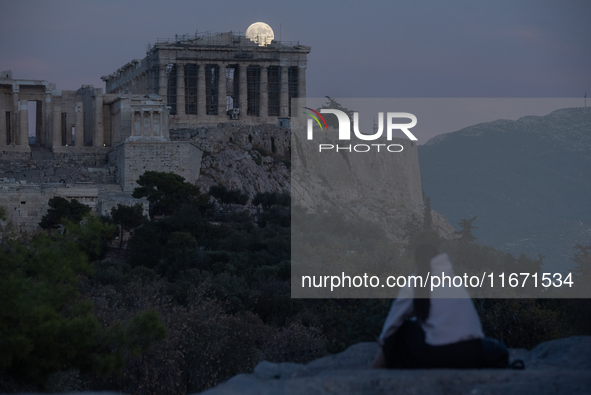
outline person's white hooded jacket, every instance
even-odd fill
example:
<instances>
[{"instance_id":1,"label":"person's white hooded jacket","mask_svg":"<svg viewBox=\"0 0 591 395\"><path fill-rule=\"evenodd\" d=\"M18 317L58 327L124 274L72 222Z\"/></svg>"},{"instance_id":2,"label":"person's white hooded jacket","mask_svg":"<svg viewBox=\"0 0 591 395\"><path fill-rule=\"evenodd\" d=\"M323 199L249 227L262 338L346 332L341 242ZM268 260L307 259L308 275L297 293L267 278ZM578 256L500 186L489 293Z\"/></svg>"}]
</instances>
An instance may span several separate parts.
<instances>
[{"instance_id":1,"label":"person's white hooded jacket","mask_svg":"<svg viewBox=\"0 0 591 395\"><path fill-rule=\"evenodd\" d=\"M471 339L484 338L480 321L471 298L463 285L459 287L450 286L446 280L445 287L440 286L432 289L430 297L430 311L427 320L421 324L425 334L425 340L427 344L435 346L450 344ZM384 325L380 338L381 344L401 326L406 318L413 314L413 306L414 288L408 284L400 290L397 298L393 303ZM442 253L432 259L430 276L449 276L453 279L455 275L450 261L447 254Z\"/></svg>"}]
</instances>

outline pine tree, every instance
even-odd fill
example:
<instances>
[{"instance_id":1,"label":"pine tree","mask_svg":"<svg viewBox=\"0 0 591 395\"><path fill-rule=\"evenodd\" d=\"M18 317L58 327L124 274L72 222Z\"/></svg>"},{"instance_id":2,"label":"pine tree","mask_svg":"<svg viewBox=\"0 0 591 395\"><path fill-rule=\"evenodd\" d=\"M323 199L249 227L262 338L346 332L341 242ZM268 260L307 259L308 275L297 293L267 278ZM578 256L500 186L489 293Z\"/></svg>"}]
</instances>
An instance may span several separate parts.
<instances>
[{"instance_id":1,"label":"pine tree","mask_svg":"<svg viewBox=\"0 0 591 395\"><path fill-rule=\"evenodd\" d=\"M146 197L151 204L150 213L151 219L156 215L170 215L184 205L194 205L204 210L208 208L208 197L201 194L198 187L190 183L185 181L184 177L171 173L152 171L147 171L136 180L139 187L135 188L132 194L133 198L141 198Z\"/></svg>"},{"instance_id":2,"label":"pine tree","mask_svg":"<svg viewBox=\"0 0 591 395\"><path fill-rule=\"evenodd\" d=\"M133 206L128 206L120 204L117 204L117 207L112 207L111 212L111 216L114 222L120 226L120 248L124 247L123 246L123 231L130 231L136 228L142 224L146 218L144 217L143 212L143 205L139 203Z\"/></svg>"},{"instance_id":3,"label":"pine tree","mask_svg":"<svg viewBox=\"0 0 591 395\"><path fill-rule=\"evenodd\" d=\"M581 277L591 275L591 245L584 246L576 242L574 248L578 251L573 254L573 258L571 258L577 265L573 272L577 276Z\"/></svg>"},{"instance_id":4,"label":"pine tree","mask_svg":"<svg viewBox=\"0 0 591 395\"><path fill-rule=\"evenodd\" d=\"M63 221L67 232L48 234L42 232L33 236L25 246L14 240L8 242L8 248L0 248L0 323L0 376L23 383L44 386L50 375L61 370L77 369L84 372L92 372L106 375L121 369L127 355L138 355L166 337L166 329L155 310L141 312L125 321L120 321L108 327L102 326L94 312L92 301L83 298L80 291L80 276L89 276L93 270L91 257L96 255L104 239L110 239L115 231L114 225L106 223L96 216L88 216L82 224L69 221Z\"/></svg>"},{"instance_id":5,"label":"pine tree","mask_svg":"<svg viewBox=\"0 0 591 395\"><path fill-rule=\"evenodd\" d=\"M65 220L74 222L75 223L79 223L85 215L87 215L91 211L90 207L77 201L75 198L70 201L62 197L57 196L50 199L48 203L50 207L46 215L43 216L39 226L44 229L56 229L61 225L63 225Z\"/></svg>"}]
</instances>

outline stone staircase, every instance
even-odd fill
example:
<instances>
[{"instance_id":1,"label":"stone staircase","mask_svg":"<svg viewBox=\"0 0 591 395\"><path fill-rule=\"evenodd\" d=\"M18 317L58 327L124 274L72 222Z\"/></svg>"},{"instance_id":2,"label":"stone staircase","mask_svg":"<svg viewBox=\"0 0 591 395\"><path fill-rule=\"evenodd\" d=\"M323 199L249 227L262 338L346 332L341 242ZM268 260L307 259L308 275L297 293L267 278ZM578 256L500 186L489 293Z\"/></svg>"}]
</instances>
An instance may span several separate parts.
<instances>
[{"instance_id":1,"label":"stone staircase","mask_svg":"<svg viewBox=\"0 0 591 395\"><path fill-rule=\"evenodd\" d=\"M55 160L54 155L50 148L47 148L31 146L31 155L33 160L38 161L44 161L51 160L51 161Z\"/></svg>"}]
</instances>

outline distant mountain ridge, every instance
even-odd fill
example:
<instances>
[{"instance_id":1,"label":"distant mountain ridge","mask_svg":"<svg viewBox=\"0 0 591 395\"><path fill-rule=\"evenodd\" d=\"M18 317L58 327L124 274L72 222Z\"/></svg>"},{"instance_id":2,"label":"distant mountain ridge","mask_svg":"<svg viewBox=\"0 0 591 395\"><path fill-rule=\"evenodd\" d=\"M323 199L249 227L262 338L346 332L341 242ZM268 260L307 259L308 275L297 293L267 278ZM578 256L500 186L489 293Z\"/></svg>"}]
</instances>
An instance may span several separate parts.
<instances>
[{"instance_id":1,"label":"distant mountain ridge","mask_svg":"<svg viewBox=\"0 0 591 395\"><path fill-rule=\"evenodd\" d=\"M471 126L464 128L460 130L439 135L432 138L425 143L424 146L431 146L436 145L449 137L475 137L480 136L486 131L496 130L502 133L505 133L517 130L528 133L533 133L546 140L559 144L560 147L571 151L581 151L591 149L591 134L589 130L588 119L585 118L591 108L566 108L554 111L545 116L524 116L515 121L503 119ZM564 126L568 129L561 130Z\"/></svg>"},{"instance_id":2,"label":"distant mountain ridge","mask_svg":"<svg viewBox=\"0 0 591 395\"><path fill-rule=\"evenodd\" d=\"M488 244L512 253L525 252L535 257L539 253L546 255L546 268L568 269L573 266L571 258L575 242L591 245L591 140L591 108L568 108L557 110L545 116L525 116L515 121L501 120L474 125L461 130L434 137L419 148L419 160L423 189L426 195L431 197L432 208L444 215L454 225L461 219L477 216L475 234L483 244Z\"/></svg>"}]
</instances>

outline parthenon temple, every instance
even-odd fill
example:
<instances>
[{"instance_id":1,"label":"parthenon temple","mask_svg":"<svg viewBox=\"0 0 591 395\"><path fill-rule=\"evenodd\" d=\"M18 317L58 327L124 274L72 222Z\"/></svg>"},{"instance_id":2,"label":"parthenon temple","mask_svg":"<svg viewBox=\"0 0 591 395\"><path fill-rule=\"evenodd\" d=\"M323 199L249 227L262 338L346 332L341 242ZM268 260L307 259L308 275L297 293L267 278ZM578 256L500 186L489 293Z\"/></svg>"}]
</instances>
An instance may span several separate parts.
<instances>
[{"instance_id":1,"label":"parthenon temple","mask_svg":"<svg viewBox=\"0 0 591 395\"><path fill-rule=\"evenodd\" d=\"M101 77L106 84L106 94L101 88L85 85L76 91L57 90L55 84L39 80L13 79L11 70L0 74L0 146L4 151L30 152L30 145L51 148L54 152L63 151L65 147L110 147L132 136L164 137L170 129L228 122L248 124L265 123L275 124L291 116L291 99L306 96L306 76L307 58L310 48L295 42L279 42L274 40L265 46L243 35L229 32L216 34L209 33L177 36L173 39L158 39L157 44L149 45L145 58L132 60L111 74ZM28 124L30 107L36 112L34 129ZM145 125L149 130L141 130Z\"/></svg>"},{"instance_id":2,"label":"parthenon temple","mask_svg":"<svg viewBox=\"0 0 591 395\"><path fill-rule=\"evenodd\" d=\"M59 192L60 188L78 188L77 184L97 183L100 175L103 184L119 184L121 197L129 200L138 176L149 170L175 172L191 182L197 182L203 152L213 149L218 142L260 147L283 155L289 152L289 128L292 99L305 97L307 57L310 47L291 42L250 36L233 33L198 33L157 40L153 45L148 44L145 58L132 60L112 73L100 78L106 83L106 90L85 84L76 90L59 90L54 83L43 80L14 78L11 70L0 72L0 206L8 207L9 216L16 223L35 224L46 208L46 199L36 201L34 211L30 205L37 188L68 196L73 194ZM86 185L92 196L78 198L92 203L101 214L101 190L108 190L111 197L118 195L114 185L92 189ZM69 165L79 173L57 177L58 168L63 173ZM188 132L193 138L183 140Z\"/></svg>"},{"instance_id":3,"label":"parthenon temple","mask_svg":"<svg viewBox=\"0 0 591 395\"><path fill-rule=\"evenodd\" d=\"M276 123L278 117L290 117L291 98L306 96L305 72L310 48L299 44L273 41L268 45L262 46L249 38L229 32L215 35L178 36L173 39L160 40L149 48L145 59L131 61L112 74L101 77L106 83L107 94L156 94L163 97L170 111L172 125L188 125L198 123L214 123L227 121L229 115L234 115L233 120L243 123Z\"/></svg>"}]
</instances>

